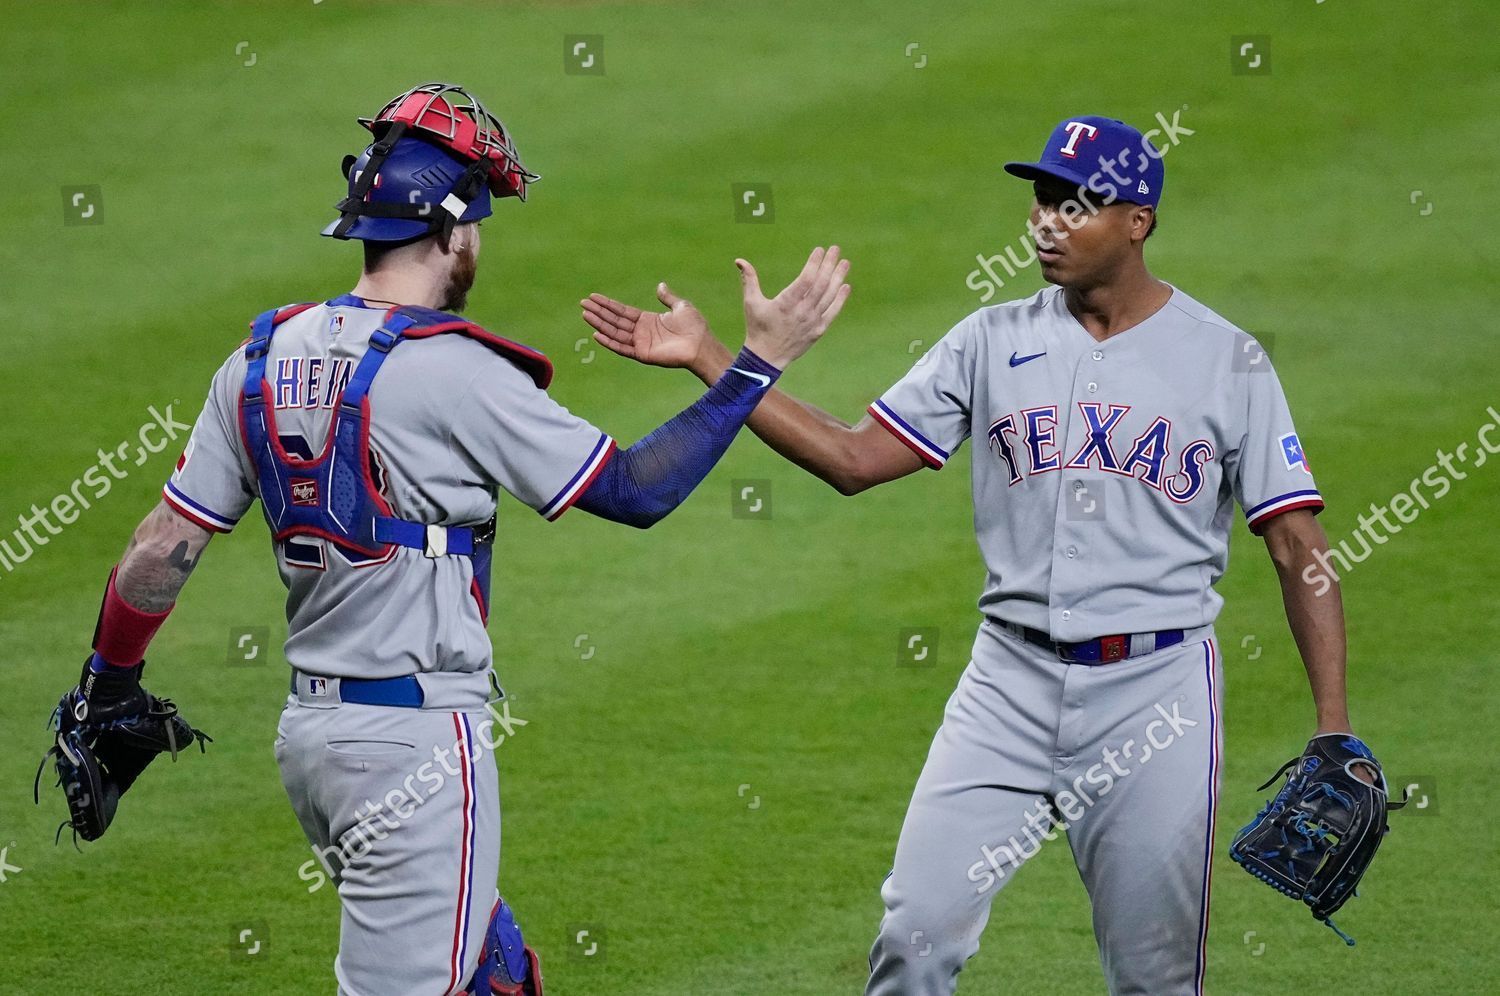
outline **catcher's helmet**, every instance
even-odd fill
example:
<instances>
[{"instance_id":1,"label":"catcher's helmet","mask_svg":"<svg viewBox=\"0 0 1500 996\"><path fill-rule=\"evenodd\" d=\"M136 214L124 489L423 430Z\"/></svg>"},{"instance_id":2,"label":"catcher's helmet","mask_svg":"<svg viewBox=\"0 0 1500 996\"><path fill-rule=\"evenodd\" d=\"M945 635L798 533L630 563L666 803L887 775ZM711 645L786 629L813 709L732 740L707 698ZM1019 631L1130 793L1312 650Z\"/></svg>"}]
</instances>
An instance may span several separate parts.
<instances>
[{"instance_id":1,"label":"catcher's helmet","mask_svg":"<svg viewBox=\"0 0 1500 996\"><path fill-rule=\"evenodd\" d=\"M446 239L456 224L478 220L491 214L490 196L525 198L528 184L540 178L524 168L505 128L470 92L451 84L435 82L418 86L391 100L375 117L358 119L377 139L360 157L346 156L343 167L349 182L348 195L336 206L342 216L321 232L334 238L379 241L406 241L440 231Z\"/></svg>"}]
</instances>

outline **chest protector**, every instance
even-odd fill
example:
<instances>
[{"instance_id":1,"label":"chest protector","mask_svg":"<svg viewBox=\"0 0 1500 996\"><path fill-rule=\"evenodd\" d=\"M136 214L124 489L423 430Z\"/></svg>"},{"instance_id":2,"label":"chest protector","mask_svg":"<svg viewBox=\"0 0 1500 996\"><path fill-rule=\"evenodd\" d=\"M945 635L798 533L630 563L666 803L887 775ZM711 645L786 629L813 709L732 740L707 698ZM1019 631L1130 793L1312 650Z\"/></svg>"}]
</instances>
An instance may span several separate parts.
<instances>
[{"instance_id":1,"label":"chest protector","mask_svg":"<svg viewBox=\"0 0 1500 996\"><path fill-rule=\"evenodd\" d=\"M418 549L427 557L464 556L472 558L474 567L473 594L485 619L488 615L490 566L496 520L473 526L443 526L398 518L373 481L370 463L370 388L387 357L401 343L447 333L461 334L480 342L520 366L541 389L549 386L553 367L543 354L487 331L453 314L412 306L390 309L336 401L326 442L319 454L308 459L287 453L280 438L265 369L272 339L278 325L316 304L298 304L266 312L254 319L245 349L247 369L238 409L242 440L254 466L262 501L276 542L299 536L320 538L359 558L387 560L396 547Z\"/></svg>"}]
</instances>

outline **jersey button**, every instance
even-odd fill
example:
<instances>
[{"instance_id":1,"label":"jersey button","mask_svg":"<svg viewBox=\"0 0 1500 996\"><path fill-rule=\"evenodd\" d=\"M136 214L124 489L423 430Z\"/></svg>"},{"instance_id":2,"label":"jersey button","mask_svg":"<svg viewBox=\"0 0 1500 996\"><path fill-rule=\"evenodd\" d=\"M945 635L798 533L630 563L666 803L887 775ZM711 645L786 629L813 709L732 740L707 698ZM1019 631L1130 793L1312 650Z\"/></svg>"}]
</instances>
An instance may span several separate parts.
<instances>
[{"instance_id":1,"label":"jersey button","mask_svg":"<svg viewBox=\"0 0 1500 996\"><path fill-rule=\"evenodd\" d=\"M1087 386L1087 390L1091 393L1096 393L1098 389L1098 384L1095 382L1090 382Z\"/></svg>"},{"instance_id":2,"label":"jersey button","mask_svg":"<svg viewBox=\"0 0 1500 996\"><path fill-rule=\"evenodd\" d=\"M1092 353L1092 357L1095 361L1099 361L1103 359L1103 355L1102 351L1096 349Z\"/></svg>"},{"instance_id":3,"label":"jersey button","mask_svg":"<svg viewBox=\"0 0 1500 996\"><path fill-rule=\"evenodd\" d=\"M1073 483L1073 489L1075 492L1079 492L1083 490L1085 486L1084 482L1080 480L1075 480Z\"/></svg>"},{"instance_id":4,"label":"jersey button","mask_svg":"<svg viewBox=\"0 0 1500 996\"><path fill-rule=\"evenodd\" d=\"M1066 554L1067 558L1072 559L1076 557L1077 553L1077 548L1073 546L1069 546L1066 550Z\"/></svg>"},{"instance_id":5,"label":"jersey button","mask_svg":"<svg viewBox=\"0 0 1500 996\"><path fill-rule=\"evenodd\" d=\"M1071 612L1068 610L1063 610L1060 614L1061 619L1065 621L1071 619Z\"/></svg>"}]
</instances>

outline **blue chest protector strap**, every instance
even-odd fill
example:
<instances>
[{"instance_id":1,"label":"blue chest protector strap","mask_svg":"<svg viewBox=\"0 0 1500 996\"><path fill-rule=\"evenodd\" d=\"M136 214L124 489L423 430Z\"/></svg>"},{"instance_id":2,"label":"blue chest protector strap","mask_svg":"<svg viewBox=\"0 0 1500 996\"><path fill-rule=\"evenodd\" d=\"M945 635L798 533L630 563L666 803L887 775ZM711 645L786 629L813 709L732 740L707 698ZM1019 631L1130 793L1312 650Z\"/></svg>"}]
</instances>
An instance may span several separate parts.
<instances>
[{"instance_id":1,"label":"blue chest protector strap","mask_svg":"<svg viewBox=\"0 0 1500 996\"><path fill-rule=\"evenodd\" d=\"M276 326L311 305L279 309L256 317L244 352L248 362L239 408L242 438L256 470L262 501L276 541L298 536L321 538L360 558L388 558L394 546L420 550L428 557L463 556L474 558L475 594L483 614L488 612L488 579L495 519L478 526L446 526L399 519L374 483L370 465L370 389L387 357L401 342L450 331L471 336L522 364L541 384L551 368L540 354L491 334L455 316L417 307L394 309L375 333L335 405L332 424L321 454L310 457L293 456L286 451L277 432L265 369Z\"/></svg>"}]
</instances>

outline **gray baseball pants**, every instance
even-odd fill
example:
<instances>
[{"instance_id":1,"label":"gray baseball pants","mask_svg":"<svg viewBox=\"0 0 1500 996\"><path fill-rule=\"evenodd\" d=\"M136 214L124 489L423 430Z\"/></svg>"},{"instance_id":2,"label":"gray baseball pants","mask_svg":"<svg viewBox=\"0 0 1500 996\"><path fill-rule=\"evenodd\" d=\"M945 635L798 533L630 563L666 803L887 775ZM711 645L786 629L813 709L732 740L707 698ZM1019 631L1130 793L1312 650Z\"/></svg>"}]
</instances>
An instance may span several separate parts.
<instances>
[{"instance_id":1,"label":"gray baseball pants","mask_svg":"<svg viewBox=\"0 0 1500 996\"><path fill-rule=\"evenodd\" d=\"M334 964L339 996L447 996L461 991L477 967L481 946L498 894L496 887L500 847L499 777L490 753L505 736L484 707L483 684L447 682L447 700L430 692L423 709L341 703L336 679L312 679L300 674L281 716L275 750L285 787L314 855L298 872L313 892L329 881L336 883L342 911L339 950Z\"/></svg>"},{"instance_id":2,"label":"gray baseball pants","mask_svg":"<svg viewBox=\"0 0 1500 996\"><path fill-rule=\"evenodd\" d=\"M867 996L934 996L955 993L959 971L976 952L994 897L1046 840L1065 835L1090 899L1100 958L1110 993L1173 996L1202 993L1212 847L1222 745L1220 660L1211 627L1189 631L1178 646L1103 665L1070 664L987 621L979 631L971 661L950 699L906 814L892 869L881 890L886 909L871 955Z\"/></svg>"}]
</instances>

